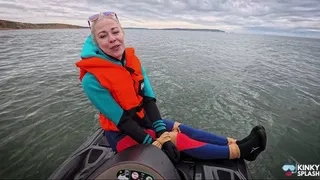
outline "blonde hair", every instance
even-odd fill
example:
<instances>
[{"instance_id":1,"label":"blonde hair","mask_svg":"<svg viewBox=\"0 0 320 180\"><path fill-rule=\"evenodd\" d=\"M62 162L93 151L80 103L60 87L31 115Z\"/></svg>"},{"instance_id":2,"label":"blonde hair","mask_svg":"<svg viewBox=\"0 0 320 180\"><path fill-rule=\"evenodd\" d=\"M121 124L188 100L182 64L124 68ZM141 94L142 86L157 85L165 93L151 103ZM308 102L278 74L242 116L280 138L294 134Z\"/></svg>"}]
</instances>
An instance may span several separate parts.
<instances>
[{"instance_id":1,"label":"blonde hair","mask_svg":"<svg viewBox=\"0 0 320 180\"><path fill-rule=\"evenodd\" d=\"M112 19L113 20L118 24L119 24L120 28L123 34L124 32L124 31L118 19L113 15L114 16L105 16L99 17L99 19L93 22L90 23L92 23L91 26L91 34L94 41L98 46L98 44L96 40L95 33L96 23L100 20L104 18Z\"/></svg>"}]
</instances>

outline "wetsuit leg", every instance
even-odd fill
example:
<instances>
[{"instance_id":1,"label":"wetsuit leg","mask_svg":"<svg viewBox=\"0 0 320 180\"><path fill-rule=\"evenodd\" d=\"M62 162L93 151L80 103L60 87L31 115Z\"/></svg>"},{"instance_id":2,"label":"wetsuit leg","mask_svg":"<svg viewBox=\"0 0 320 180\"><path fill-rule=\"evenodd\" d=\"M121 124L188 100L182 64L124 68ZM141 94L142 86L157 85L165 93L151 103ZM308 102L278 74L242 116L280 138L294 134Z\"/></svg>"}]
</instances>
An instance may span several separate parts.
<instances>
[{"instance_id":1,"label":"wetsuit leg","mask_svg":"<svg viewBox=\"0 0 320 180\"><path fill-rule=\"evenodd\" d=\"M216 159L229 159L229 154L230 154L228 145L220 145L212 144L195 140L186 135L182 133L177 133L176 144L177 149L181 152L183 152L192 157L199 159L211 160Z\"/></svg>"},{"instance_id":2,"label":"wetsuit leg","mask_svg":"<svg viewBox=\"0 0 320 180\"><path fill-rule=\"evenodd\" d=\"M114 151L118 153L130 147L138 144L138 142L133 139L129 136L120 132L110 131L104 131L104 135L105 135L109 143L113 150ZM155 131L148 129L146 129L145 132L147 132L154 140L156 136L155 134Z\"/></svg>"},{"instance_id":3,"label":"wetsuit leg","mask_svg":"<svg viewBox=\"0 0 320 180\"><path fill-rule=\"evenodd\" d=\"M186 135L195 140L212 144L221 145L227 145L228 143L228 141L226 137L224 137L200 130L181 123L179 126L180 129L182 133ZM166 119L163 119L163 120L166 125L167 131L169 131L173 128L174 124L174 121Z\"/></svg>"},{"instance_id":4,"label":"wetsuit leg","mask_svg":"<svg viewBox=\"0 0 320 180\"><path fill-rule=\"evenodd\" d=\"M178 133L177 135L176 142L176 146L179 151L183 152L192 157L200 159L225 159L229 158L229 147L227 146L221 146L198 141L193 139L182 133ZM118 153L127 148L135 145L139 144L131 138L129 136L119 132L109 131L105 131L105 135L110 145L114 151ZM146 130L147 133L154 138L155 138L155 132L152 130Z\"/></svg>"}]
</instances>

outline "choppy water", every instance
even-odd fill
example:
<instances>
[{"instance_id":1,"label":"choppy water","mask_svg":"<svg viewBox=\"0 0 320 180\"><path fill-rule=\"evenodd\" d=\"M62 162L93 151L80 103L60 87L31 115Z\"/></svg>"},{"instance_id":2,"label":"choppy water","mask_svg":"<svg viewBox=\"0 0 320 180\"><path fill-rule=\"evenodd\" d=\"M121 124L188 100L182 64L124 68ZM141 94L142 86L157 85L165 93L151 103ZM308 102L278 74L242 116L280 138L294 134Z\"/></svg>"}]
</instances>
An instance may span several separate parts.
<instances>
[{"instance_id":1,"label":"choppy water","mask_svg":"<svg viewBox=\"0 0 320 180\"><path fill-rule=\"evenodd\" d=\"M261 124L266 127L268 134L268 148L256 161L248 163L254 178L266 178L273 179L285 177L281 167L287 163L320 164L320 39L314 39L246 35L203 32L193 32L146 30L126 30L127 45L134 46L145 67L158 98L158 104L164 117L180 121L189 125L222 135L242 138L246 136L254 125ZM96 112L83 93L78 77L78 70L74 64L80 57L81 46L88 32L85 28L81 30L34 30L0 31L0 178L18 178L46 178L99 126Z\"/></svg>"}]
</instances>

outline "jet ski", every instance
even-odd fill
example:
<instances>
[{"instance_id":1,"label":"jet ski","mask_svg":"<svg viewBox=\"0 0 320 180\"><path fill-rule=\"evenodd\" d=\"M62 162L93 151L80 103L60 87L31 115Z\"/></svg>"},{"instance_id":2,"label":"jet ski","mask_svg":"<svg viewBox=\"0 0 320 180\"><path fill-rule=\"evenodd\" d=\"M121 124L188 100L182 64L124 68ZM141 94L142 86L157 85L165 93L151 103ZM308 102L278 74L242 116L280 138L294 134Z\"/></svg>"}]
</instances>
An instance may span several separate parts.
<instances>
[{"instance_id":1,"label":"jet ski","mask_svg":"<svg viewBox=\"0 0 320 180\"><path fill-rule=\"evenodd\" d=\"M57 169L53 172L49 178L53 180L79 179L108 179L131 180L154 180L163 179L192 180L214 180L226 179L239 180L237 179L247 180L252 179L251 175L248 170L247 164L243 159L227 160L201 160L195 159L185 154L181 154L181 158L180 162L173 164L162 150L152 145L139 144L126 149L119 153L115 153L112 149L103 133L103 130L100 128L85 142Z\"/></svg>"}]
</instances>

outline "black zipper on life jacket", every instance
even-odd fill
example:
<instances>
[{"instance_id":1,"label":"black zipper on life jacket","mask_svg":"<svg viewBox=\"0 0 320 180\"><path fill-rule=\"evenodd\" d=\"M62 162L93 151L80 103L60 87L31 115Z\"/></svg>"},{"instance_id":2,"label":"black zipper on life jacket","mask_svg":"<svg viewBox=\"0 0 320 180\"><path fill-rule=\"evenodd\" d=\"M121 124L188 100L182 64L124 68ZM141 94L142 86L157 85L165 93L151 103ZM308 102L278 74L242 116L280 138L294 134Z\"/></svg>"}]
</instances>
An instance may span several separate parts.
<instances>
[{"instance_id":1,"label":"black zipper on life jacket","mask_svg":"<svg viewBox=\"0 0 320 180\"><path fill-rule=\"evenodd\" d=\"M125 59L123 55L120 61L123 67L125 67L127 71L129 71L130 74L134 74L137 75L135 72L135 70L129 67L125 66L124 61Z\"/></svg>"},{"instance_id":2,"label":"black zipper on life jacket","mask_svg":"<svg viewBox=\"0 0 320 180\"><path fill-rule=\"evenodd\" d=\"M135 73L135 70L129 67L125 66L124 62L125 58L125 56L123 55L120 61L123 67L125 67L127 71L129 71L130 74L133 74L137 76L138 74Z\"/></svg>"},{"instance_id":3,"label":"black zipper on life jacket","mask_svg":"<svg viewBox=\"0 0 320 180\"><path fill-rule=\"evenodd\" d=\"M131 68L124 65L124 58L125 60L124 55L120 61L123 67L125 67L127 71L129 71L130 74L133 74L137 76L139 74L136 74L134 69Z\"/></svg>"},{"instance_id":4,"label":"black zipper on life jacket","mask_svg":"<svg viewBox=\"0 0 320 180\"><path fill-rule=\"evenodd\" d=\"M138 74L135 73L135 70L129 67L125 67L127 71L129 71L130 74L133 74L137 76Z\"/></svg>"},{"instance_id":5,"label":"black zipper on life jacket","mask_svg":"<svg viewBox=\"0 0 320 180\"><path fill-rule=\"evenodd\" d=\"M125 60L124 55L120 61L123 67L125 67L124 62L124 58Z\"/></svg>"}]
</instances>

